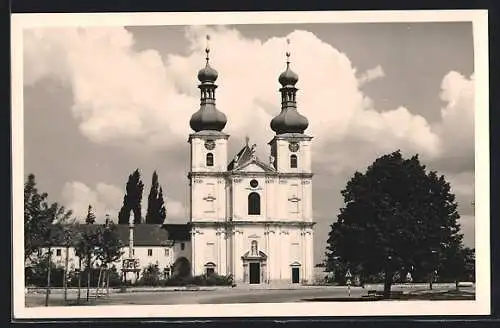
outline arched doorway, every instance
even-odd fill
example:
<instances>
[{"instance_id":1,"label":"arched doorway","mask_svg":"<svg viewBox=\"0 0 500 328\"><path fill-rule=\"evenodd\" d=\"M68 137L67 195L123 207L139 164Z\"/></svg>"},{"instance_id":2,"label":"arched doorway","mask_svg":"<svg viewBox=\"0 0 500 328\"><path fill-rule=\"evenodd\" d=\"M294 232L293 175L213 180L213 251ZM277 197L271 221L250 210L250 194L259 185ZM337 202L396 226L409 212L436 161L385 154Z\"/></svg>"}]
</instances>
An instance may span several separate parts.
<instances>
[{"instance_id":1,"label":"arched doorway","mask_svg":"<svg viewBox=\"0 0 500 328\"><path fill-rule=\"evenodd\" d=\"M263 252L258 250L258 246L256 241L252 241L251 246L251 250L247 252L242 256L243 266L244 271L243 280L245 283L254 284L266 283L266 269L267 255Z\"/></svg>"},{"instance_id":2,"label":"arched doorway","mask_svg":"<svg viewBox=\"0 0 500 328\"><path fill-rule=\"evenodd\" d=\"M191 275L191 264L187 258L185 257L180 257L174 262L173 269L173 276L178 277L187 277Z\"/></svg>"},{"instance_id":3,"label":"arched doorway","mask_svg":"<svg viewBox=\"0 0 500 328\"><path fill-rule=\"evenodd\" d=\"M216 272L216 267L215 263L211 262L209 262L204 265L205 269L205 275L207 276L211 276L215 274Z\"/></svg>"}]
</instances>

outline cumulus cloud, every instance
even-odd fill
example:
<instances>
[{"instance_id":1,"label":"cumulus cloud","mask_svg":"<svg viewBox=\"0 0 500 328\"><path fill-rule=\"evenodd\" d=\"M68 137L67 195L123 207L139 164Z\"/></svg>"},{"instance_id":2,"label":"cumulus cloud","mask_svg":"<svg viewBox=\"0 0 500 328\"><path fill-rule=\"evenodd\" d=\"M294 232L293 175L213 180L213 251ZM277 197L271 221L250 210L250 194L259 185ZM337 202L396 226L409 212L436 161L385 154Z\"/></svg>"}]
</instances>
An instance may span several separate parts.
<instances>
[{"instance_id":1,"label":"cumulus cloud","mask_svg":"<svg viewBox=\"0 0 500 328\"><path fill-rule=\"evenodd\" d=\"M62 200L67 207L73 210L77 221L84 222L88 211L88 206L91 205L96 218L96 223L104 223L107 213L113 221L117 222L117 215L123 203L124 190L116 186L103 183L97 183L94 189L81 182L76 181L66 183L63 188L62 195ZM164 199L166 204L167 214L167 220L186 220L186 210L184 204L177 200L166 197ZM144 189L142 204L142 216L145 217L147 209L147 198L150 188Z\"/></svg>"},{"instance_id":2,"label":"cumulus cloud","mask_svg":"<svg viewBox=\"0 0 500 328\"><path fill-rule=\"evenodd\" d=\"M96 223L105 223L105 214L109 214L111 219L116 220L117 213L120 208L123 197L123 191L119 188L115 186L103 183L97 183L94 189L81 182L75 181L73 182L69 182L64 185L62 193L62 199L68 208L72 209L78 221L84 222L88 211L88 206L91 205L96 218Z\"/></svg>"},{"instance_id":3,"label":"cumulus cloud","mask_svg":"<svg viewBox=\"0 0 500 328\"><path fill-rule=\"evenodd\" d=\"M188 123L190 116L198 107L199 99L195 78L197 69L202 68L206 33L211 32L211 63L219 72L218 107L228 115L227 133L235 134L256 129L250 127L261 126L260 131L255 131L256 142L261 144L273 137L268 122L280 111L277 76L284 70L285 38L271 38L265 41L245 38L235 29L195 27L187 30L186 37L189 42L189 54L185 56L169 54L162 58L156 50L134 51L132 34L123 28L99 28L80 29L50 29L27 31L25 37L27 46L25 50L25 83L34 83L47 76L56 77L70 84L74 97L73 114L80 124L81 132L95 142L106 143L131 139L152 147L159 146L167 148L176 144L190 132ZM391 148L394 140L405 143L421 152L435 153L436 140L424 119L413 115L403 107L386 113L375 112L370 100L360 90L361 84L384 75L380 65L364 73L360 79L356 78L356 71L347 56L307 31L295 31L287 36L291 40L292 68L300 75L298 100L300 111L308 117L310 122L309 132L325 145L331 141L341 141L352 135L361 135L367 140L377 139L383 148Z\"/></svg>"},{"instance_id":4,"label":"cumulus cloud","mask_svg":"<svg viewBox=\"0 0 500 328\"><path fill-rule=\"evenodd\" d=\"M385 73L383 69L380 65L368 70L361 75L358 79L358 84L359 82L360 86L370 82L377 79L385 77Z\"/></svg>"},{"instance_id":5,"label":"cumulus cloud","mask_svg":"<svg viewBox=\"0 0 500 328\"><path fill-rule=\"evenodd\" d=\"M436 123L433 128L440 140L440 157L449 162L453 162L455 168L460 171L465 170L472 170L474 167L474 145L475 141L474 134L474 75L468 78L457 72L451 71L443 78L441 88L441 98L445 104L441 110L441 121Z\"/></svg>"},{"instance_id":6,"label":"cumulus cloud","mask_svg":"<svg viewBox=\"0 0 500 328\"><path fill-rule=\"evenodd\" d=\"M69 87L73 94L72 112L83 135L97 144L130 145L131 141L152 149L170 150L185 144L186 136L191 132L188 124L190 117L199 107L199 92L195 73L204 65L205 34L211 33L211 65L219 71L217 95L217 107L227 115L228 121L225 132L242 138L247 132L258 146L258 154L264 157L268 150L266 144L273 136L268 122L280 111L278 75L285 69L286 38L290 39L291 67L299 76L297 100L300 112L309 118L310 125L307 132L315 137L313 146L315 170L322 179L332 181L337 189L329 192L337 195L345 181L355 170L362 170L378 156L400 148L407 156L419 152L421 158L448 173L459 174L447 166L450 162L463 164L463 171L472 171L474 158L474 124L473 95L474 80L452 71L443 78L441 96L443 103L441 121L429 123L425 118L403 106L380 112L360 88L365 84L386 75L380 64L357 76L354 66L346 55L310 32L297 30L284 37L275 37L264 40L245 38L237 30L224 27L211 28L198 26L185 29L188 46L186 55L162 54L153 49L138 51L134 49L134 36L124 28L70 28L25 30L24 55L24 83L29 86L48 78L57 79ZM73 183L70 189L96 199L104 204L99 191ZM169 200L166 207L170 215L186 216L186 204ZM456 191L466 190L473 181L467 180L468 187L459 181L452 184ZM341 199L329 203L329 212L336 211L341 205Z\"/></svg>"}]
</instances>

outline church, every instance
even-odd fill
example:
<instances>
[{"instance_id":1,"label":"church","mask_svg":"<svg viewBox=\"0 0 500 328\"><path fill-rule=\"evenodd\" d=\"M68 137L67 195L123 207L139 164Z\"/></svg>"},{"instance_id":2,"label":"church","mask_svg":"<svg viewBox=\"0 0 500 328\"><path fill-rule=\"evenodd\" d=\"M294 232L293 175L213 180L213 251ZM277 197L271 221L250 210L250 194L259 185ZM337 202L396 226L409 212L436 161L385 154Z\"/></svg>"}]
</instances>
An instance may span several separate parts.
<instances>
[{"instance_id":1,"label":"church","mask_svg":"<svg viewBox=\"0 0 500 328\"><path fill-rule=\"evenodd\" d=\"M190 150L190 168L188 176L190 191L191 265L193 275L209 274L232 275L234 282L238 284L311 283L314 275L313 250L313 235L311 145L312 137L305 133L309 123L306 117L299 113L296 100L298 76L290 67L290 53L287 52L286 70L279 76L281 99L281 112L268 123L275 134L268 144L270 151L268 159L262 159L256 156L256 144L249 144L248 138L240 151L232 157L228 155L229 135L223 132L228 120L225 114L216 107L216 95L218 73L209 63L210 48L206 47L206 65L198 73L200 94L200 109L192 115L189 123L193 131L188 138Z\"/></svg>"},{"instance_id":2,"label":"church","mask_svg":"<svg viewBox=\"0 0 500 328\"><path fill-rule=\"evenodd\" d=\"M217 72L209 63L210 48L206 47L206 65L198 72L199 88L201 93L200 108L193 114L189 123L193 132L189 135L190 159L188 176L190 191L190 212L187 224L135 224L132 215L128 225L117 225L119 238L123 244L123 256L113 264L121 273L124 280L136 281L148 265L154 264L161 270L164 279L182 272L191 272L192 276L215 274L232 277L235 284L308 284L315 280L313 256L313 234L311 146L312 137L304 133L308 126L308 120L298 112L296 99L298 75L291 70L288 51L285 71L279 77L281 100L281 112L270 121L270 128L276 133L269 143L269 156L265 161L256 156L256 144L249 145L249 139L233 157L228 157L228 144L230 136L223 131L228 121L226 115L217 109L215 100ZM65 257L72 267L81 270L81 264L73 247L66 247L63 239L52 244L54 262L60 264ZM82 227L77 225L73 228L77 231ZM49 251L45 248L39 251Z\"/></svg>"}]
</instances>

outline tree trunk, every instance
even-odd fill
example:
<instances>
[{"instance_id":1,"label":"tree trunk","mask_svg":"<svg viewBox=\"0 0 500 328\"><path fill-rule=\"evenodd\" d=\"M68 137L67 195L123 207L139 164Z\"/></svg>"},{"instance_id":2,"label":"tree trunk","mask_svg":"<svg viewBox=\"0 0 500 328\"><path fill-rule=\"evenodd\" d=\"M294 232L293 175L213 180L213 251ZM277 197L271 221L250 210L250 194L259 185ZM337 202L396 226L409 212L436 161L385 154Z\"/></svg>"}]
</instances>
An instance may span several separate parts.
<instances>
[{"instance_id":1,"label":"tree trunk","mask_svg":"<svg viewBox=\"0 0 500 328\"><path fill-rule=\"evenodd\" d=\"M389 297L391 292L392 279L393 277L392 271L388 270L385 271L384 288L384 297Z\"/></svg>"},{"instance_id":2,"label":"tree trunk","mask_svg":"<svg viewBox=\"0 0 500 328\"><path fill-rule=\"evenodd\" d=\"M63 278L64 294L64 304L67 304L67 300L68 284L68 272L69 254L69 248L67 245L66 250L65 259L64 274Z\"/></svg>"},{"instance_id":3,"label":"tree trunk","mask_svg":"<svg viewBox=\"0 0 500 328\"><path fill-rule=\"evenodd\" d=\"M51 286L51 256L52 252L51 248L49 248L47 258L47 285L46 289L45 306L47 307L49 302L49 298Z\"/></svg>"},{"instance_id":4,"label":"tree trunk","mask_svg":"<svg viewBox=\"0 0 500 328\"><path fill-rule=\"evenodd\" d=\"M106 293L108 297L109 295L109 275L110 277L109 272L110 274L109 270L111 269L107 268L106 271L106 289L107 287Z\"/></svg>"},{"instance_id":5,"label":"tree trunk","mask_svg":"<svg viewBox=\"0 0 500 328\"><path fill-rule=\"evenodd\" d=\"M78 283L77 300L77 304L81 303L80 302L81 296L81 276L82 272L81 268L81 264L82 262L80 257L79 260L79 266L78 279Z\"/></svg>"},{"instance_id":6,"label":"tree trunk","mask_svg":"<svg viewBox=\"0 0 500 328\"><path fill-rule=\"evenodd\" d=\"M90 263L91 265L90 257L88 257L87 262L87 286L86 301L89 302L90 285L91 279L91 270Z\"/></svg>"},{"instance_id":7,"label":"tree trunk","mask_svg":"<svg viewBox=\"0 0 500 328\"><path fill-rule=\"evenodd\" d=\"M103 267L99 268L99 273L97 285L96 290L96 298L98 298L99 294L99 290L101 282L101 277L103 272L102 268Z\"/></svg>"}]
</instances>

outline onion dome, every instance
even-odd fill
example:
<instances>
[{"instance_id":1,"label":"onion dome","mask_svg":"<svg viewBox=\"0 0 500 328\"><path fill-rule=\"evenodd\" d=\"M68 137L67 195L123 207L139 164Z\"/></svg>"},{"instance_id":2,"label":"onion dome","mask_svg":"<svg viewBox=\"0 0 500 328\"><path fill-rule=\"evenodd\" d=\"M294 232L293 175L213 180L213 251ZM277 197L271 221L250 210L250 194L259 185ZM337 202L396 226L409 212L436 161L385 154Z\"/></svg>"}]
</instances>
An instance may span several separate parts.
<instances>
[{"instance_id":1,"label":"onion dome","mask_svg":"<svg viewBox=\"0 0 500 328\"><path fill-rule=\"evenodd\" d=\"M280 90L282 98L281 107L281 112L271 120L271 128L276 134L293 133L303 133L308 128L309 123L306 117L302 115L297 111L296 94L298 89L295 86L299 79L298 75L290 69L290 60L289 62L290 52L286 52L287 60L287 68L279 77L279 82L282 86Z\"/></svg>"},{"instance_id":2,"label":"onion dome","mask_svg":"<svg viewBox=\"0 0 500 328\"><path fill-rule=\"evenodd\" d=\"M193 114L190 120L190 127L196 132L207 130L222 131L227 123L227 118L225 114L216 109L215 105L208 105L201 108L197 112Z\"/></svg>"},{"instance_id":3,"label":"onion dome","mask_svg":"<svg viewBox=\"0 0 500 328\"><path fill-rule=\"evenodd\" d=\"M208 53L209 55L209 51L208 47L206 50L207 56L206 61L207 59L206 66L198 71L198 80L203 83L213 83L217 80L218 76L218 72L213 68L211 66L210 67Z\"/></svg>"},{"instance_id":4,"label":"onion dome","mask_svg":"<svg viewBox=\"0 0 500 328\"><path fill-rule=\"evenodd\" d=\"M289 85L293 86L298 82L299 78L297 74L290 69L290 64L287 60L287 66L286 70L282 73L280 74L279 78L279 82L282 86L286 86ZM289 53L286 54L289 55Z\"/></svg>"},{"instance_id":5,"label":"onion dome","mask_svg":"<svg viewBox=\"0 0 500 328\"><path fill-rule=\"evenodd\" d=\"M277 116L271 120L271 128L276 134L293 133L303 133L308 128L309 123L306 117L302 115L295 109L288 108L290 109L282 109L281 113Z\"/></svg>"},{"instance_id":6,"label":"onion dome","mask_svg":"<svg viewBox=\"0 0 500 328\"><path fill-rule=\"evenodd\" d=\"M198 78L201 83L198 87L199 87L201 93L200 102L200 109L191 116L190 123L190 127L196 132L205 130L222 131L227 123L227 119L226 115L217 109L215 103L215 91L217 86L214 82L217 80L218 74L216 70L209 65L209 54L210 50L207 45L206 51L206 66L198 72ZM208 35L206 40L209 40Z\"/></svg>"}]
</instances>

